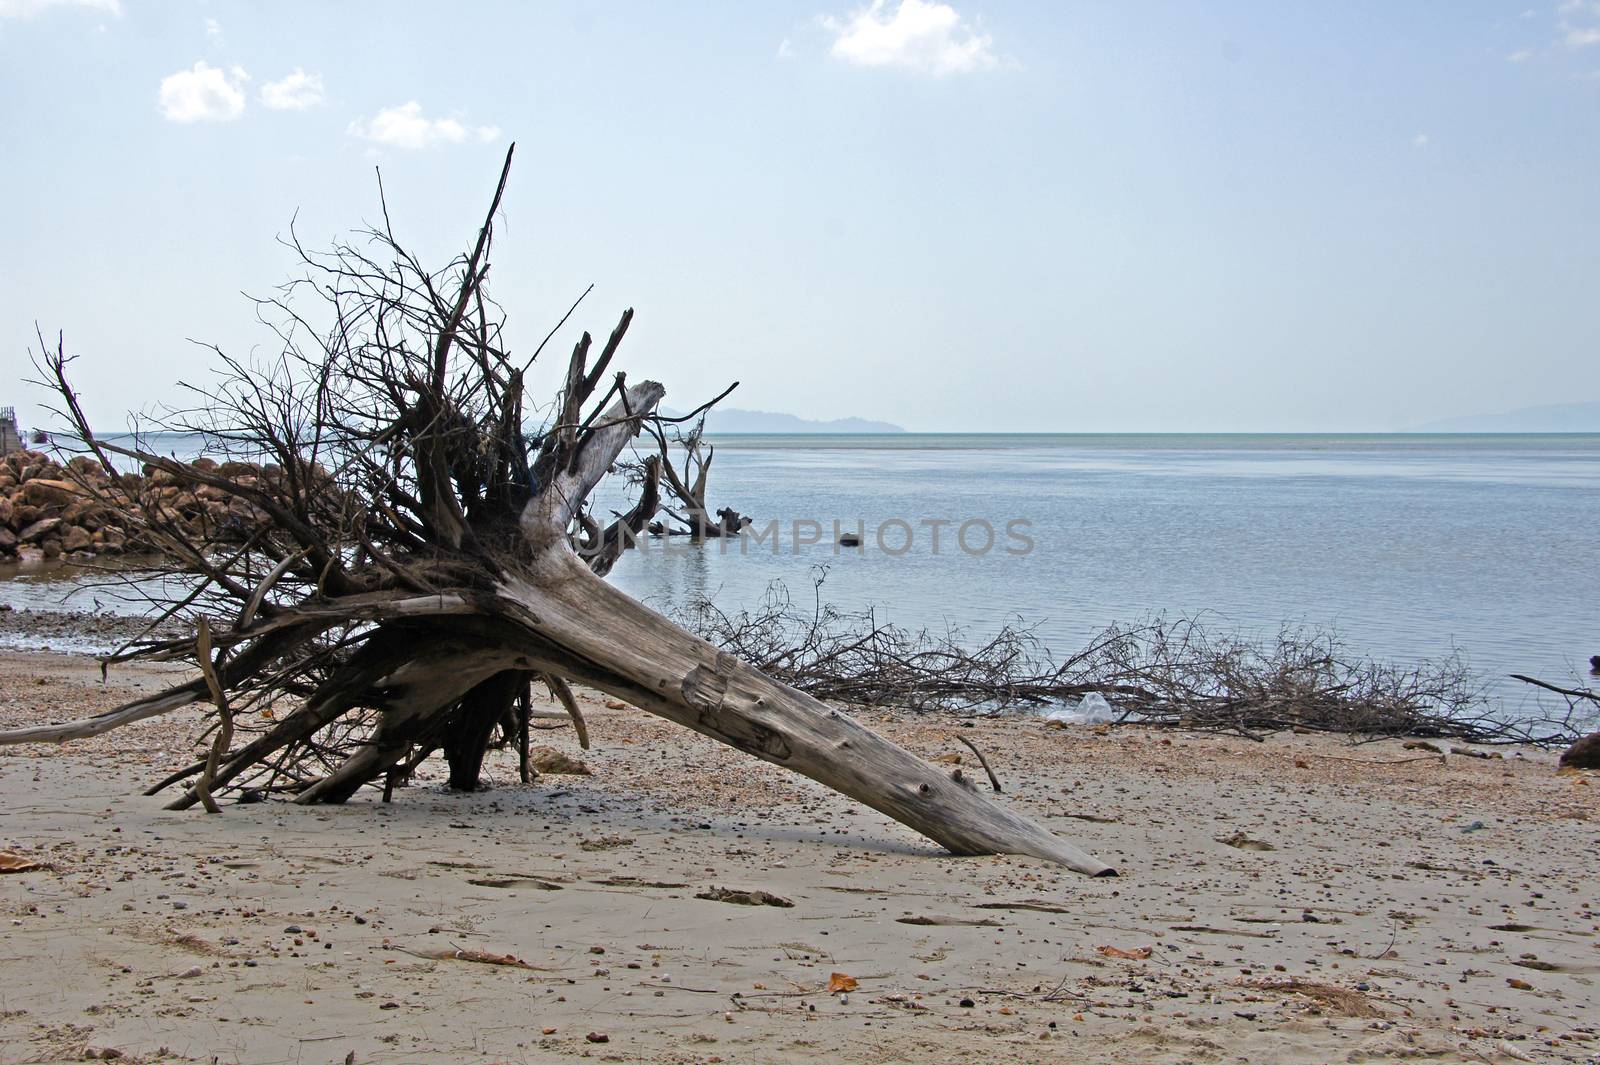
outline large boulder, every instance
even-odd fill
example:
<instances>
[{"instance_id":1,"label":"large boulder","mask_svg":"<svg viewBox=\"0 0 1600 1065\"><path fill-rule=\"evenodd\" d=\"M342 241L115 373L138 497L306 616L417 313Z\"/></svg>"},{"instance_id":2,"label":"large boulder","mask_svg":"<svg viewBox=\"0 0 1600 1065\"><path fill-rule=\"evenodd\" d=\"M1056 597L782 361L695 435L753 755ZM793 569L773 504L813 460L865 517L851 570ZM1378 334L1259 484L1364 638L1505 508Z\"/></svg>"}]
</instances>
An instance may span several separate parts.
<instances>
[{"instance_id":1,"label":"large boulder","mask_svg":"<svg viewBox=\"0 0 1600 1065\"><path fill-rule=\"evenodd\" d=\"M147 485L158 487L177 485L180 481L175 475L165 469L147 463L143 468L144 481Z\"/></svg>"},{"instance_id":2,"label":"large boulder","mask_svg":"<svg viewBox=\"0 0 1600 1065\"><path fill-rule=\"evenodd\" d=\"M38 506L67 505L81 498L77 486L68 481L49 479L40 477L29 480L22 487L22 497L25 502Z\"/></svg>"},{"instance_id":3,"label":"large boulder","mask_svg":"<svg viewBox=\"0 0 1600 1065\"><path fill-rule=\"evenodd\" d=\"M86 551L93 545L93 537L89 531L79 526L71 526L63 533L61 543L62 549L67 552Z\"/></svg>"},{"instance_id":4,"label":"large boulder","mask_svg":"<svg viewBox=\"0 0 1600 1065\"><path fill-rule=\"evenodd\" d=\"M18 535L21 542L26 543L32 543L40 541L54 533L62 523L60 517L46 517L34 521L21 530Z\"/></svg>"}]
</instances>

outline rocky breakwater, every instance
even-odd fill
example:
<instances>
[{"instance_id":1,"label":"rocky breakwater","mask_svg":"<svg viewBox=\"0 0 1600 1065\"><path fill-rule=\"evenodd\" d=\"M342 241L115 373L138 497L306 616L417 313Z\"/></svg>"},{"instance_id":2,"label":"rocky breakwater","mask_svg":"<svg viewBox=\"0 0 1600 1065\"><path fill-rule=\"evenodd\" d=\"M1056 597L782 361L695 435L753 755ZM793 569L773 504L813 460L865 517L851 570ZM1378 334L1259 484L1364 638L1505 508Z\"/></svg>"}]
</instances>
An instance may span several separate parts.
<instances>
[{"instance_id":1,"label":"rocky breakwater","mask_svg":"<svg viewBox=\"0 0 1600 1065\"><path fill-rule=\"evenodd\" d=\"M142 473L111 476L96 462L80 455L63 464L38 451L17 451L0 460L0 557L29 561L60 558L82 561L106 555L160 552L162 534L179 536L196 545L241 540L265 518L253 505L220 487L184 485L170 472L146 465ZM238 462L219 463L202 457L193 467L217 473L244 488L280 474L277 467Z\"/></svg>"}]
</instances>

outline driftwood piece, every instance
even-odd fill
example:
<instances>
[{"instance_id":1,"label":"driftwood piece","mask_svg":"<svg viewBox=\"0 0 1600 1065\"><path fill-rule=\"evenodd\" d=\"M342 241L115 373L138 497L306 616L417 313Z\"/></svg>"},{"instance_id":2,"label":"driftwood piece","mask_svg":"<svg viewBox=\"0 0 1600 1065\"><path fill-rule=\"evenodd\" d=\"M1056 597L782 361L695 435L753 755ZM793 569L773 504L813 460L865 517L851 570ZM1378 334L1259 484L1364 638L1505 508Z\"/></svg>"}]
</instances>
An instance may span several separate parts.
<instances>
[{"instance_id":1,"label":"driftwood piece","mask_svg":"<svg viewBox=\"0 0 1600 1065\"><path fill-rule=\"evenodd\" d=\"M586 723L578 703L569 686L558 675L547 673L542 675L548 688L562 705L573 724L581 749L586 750L590 749L590 741Z\"/></svg>"},{"instance_id":2,"label":"driftwood piece","mask_svg":"<svg viewBox=\"0 0 1600 1065\"><path fill-rule=\"evenodd\" d=\"M956 738L971 751L977 757L989 780L994 792L999 793L1003 791L1001 783L982 751L970 740L958 734Z\"/></svg>"},{"instance_id":3,"label":"driftwood piece","mask_svg":"<svg viewBox=\"0 0 1600 1065\"><path fill-rule=\"evenodd\" d=\"M213 814L220 813L220 808L215 801L211 792L220 758L230 748L234 732L233 715L213 661L209 622L203 615L197 622L196 647L196 659L219 717L217 734L207 756L203 770L195 785L195 790L206 811ZM253 598L246 611L253 614L253 608L259 605L259 598Z\"/></svg>"}]
</instances>

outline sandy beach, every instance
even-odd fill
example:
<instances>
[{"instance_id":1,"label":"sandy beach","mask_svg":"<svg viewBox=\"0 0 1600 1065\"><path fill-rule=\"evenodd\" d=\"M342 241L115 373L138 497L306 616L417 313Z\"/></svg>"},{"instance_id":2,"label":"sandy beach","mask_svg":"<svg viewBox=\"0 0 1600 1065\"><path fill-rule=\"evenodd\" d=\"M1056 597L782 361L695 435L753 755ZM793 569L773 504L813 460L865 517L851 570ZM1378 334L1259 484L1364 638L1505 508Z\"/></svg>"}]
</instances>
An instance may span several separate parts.
<instances>
[{"instance_id":1,"label":"sandy beach","mask_svg":"<svg viewBox=\"0 0 1600 1065\"><path fill-rule=\"evenodd\" d=\"M1087 879L1026 858L952 858L891 821L820 788L642 714L585 698L594 750L580 753L569 727L542 732L542 742L584 760L593 775L548 775L523 788L508 755L494 755L488 792L451 795L434 781L329 809L274 803L227 806L221 816L166 812L140 791L184 757L199 715L181 713L63 748L0 749L1 846L48 867L1 876L0 1062L122 1060L249 1062L556 1061L777 1062L824 1055L836 1061L1593 1061L1600 1057L1600 914L1593 889L1597 793L1591 776L1556 773L1553 755L1516 750L1486 759L1288 734L1262 744L1212 737L864 713L865 721L927 758L970 757L956 732L985 750L1013 804L1120 867L1120 879ZM91 658L12 652L0 660L0 719L6 726L78 716L163 683L155 668L115 673L105 686ZM702 897L718 889L775 895L752 906Z\"/></svg>"},{"instance_id":2,"label":"sandy beach","mask_svg":"<svg viewBox=\"0 0 1600 1065\"><path fill-rule=\"evenodd\" d=\"M0 375L0 1065L97 1061L199 1065L779 1065L1314 1065L1407 1062L1600 1065L1600 222L1600 4L1064 4L966 0L405 4L0 0L0 202L8 202Z\"/></svg>"}]
</instances>

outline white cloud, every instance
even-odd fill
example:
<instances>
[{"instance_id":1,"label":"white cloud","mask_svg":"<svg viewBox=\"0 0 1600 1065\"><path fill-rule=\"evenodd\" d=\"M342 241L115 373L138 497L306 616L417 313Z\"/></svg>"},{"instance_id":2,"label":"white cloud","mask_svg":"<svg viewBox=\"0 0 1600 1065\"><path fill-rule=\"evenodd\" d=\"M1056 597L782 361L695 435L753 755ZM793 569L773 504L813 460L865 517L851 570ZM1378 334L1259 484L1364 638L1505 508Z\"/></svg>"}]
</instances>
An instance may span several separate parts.
<instances>
[{"instance_id":1,"label":"white cloud","mask_svg":"<svg viewBox=\"0 0 1600 1065\"><path fill-rule=\"evenodd\" d=\"M778 46L776 54L778 59L790 59L793 55L793 48L789 39L785 37Z\"/></svg>"},{"instance_id":2,"label":"white cloud","mask_svg":"<svg viewBox=\"0 0 1600 1065\"><path fill-rule=\"evenodd\" d=\"M992 68L998 64L991 37L977 29L947 4L922 0L902 0L890 11L885 0L873 0L869 5L842 19L822 15L820 23L836 36L830 52L834 57L857 65L908 68L940 76Z\"/></svg>"},{"instance_id":3,"label":"white cloud","mask_svg":"<svg viewBox=\"0 0 1600 1065\"><path fill-rule=\"evenodd\" d=\"M1419 132L1413 136L1412 141L1413 146L1419 148L1425 147L1429 144L1431 139L1429 134L1424 132Z\"/></svg>"},{"instance_id":4,"label":"white cloud","mask_svg":"<svg viewBox=\"0 0 1600 1065\"><path fill-rule=\"evenodd\" d=\"M499 136L501 130L494 126L467 127L454 117L431 119L423 115L421 105L415 100L402 105L381 110L371 120L359 119L349 125L350 134L380 145L413 150L472 140L488 142Z\"/></svg>"},{"instance_id":5,"label":"white cloud","mask_svg":"<svg viewBox=\"0 0 1600 1065\"><path fill-rule=\"evenodd\" d=\"M261 103L270 109L281 110L303 110L321 103L325 95L321 74L309 74L298 68L280 80L263 85L259 95Z\"/></svg>"},{"instance_id":6,"label":"white cloud","mask_svg":"<svg viewBox=\"0 0 1600 1065\"><path fill-rule=\"evenodd\" d=\"M204 29L207 37L215 41L220 41L223 35L222 27L219 21L214 18L208 17L204 19Z\"/></svg>"},{"instance_id":7,"label":"white cloud","mask_svg":"<svg viewBox=\"0 0 1600 1065\"><path fill-rule=\"evenodd\" d=\"M1510 53L1507 57L1508 62L1518 63L1523 62L1533 57L1535 51L1525 48Z\"/></svg>"},{"instance_id":8,"label":"white cloud","mask_svg":"<svg viewBox=\"0 0 1600 1065\"><path fill-rule=\"evenodd\" d=\"M162 79L159 91L159 101L163 114L168 120L181 123L208 121L230 121L239 118L245 107L244 83L249 80L245 72L237 66L226 72L199 60L192 69L177 72Z\"/></svg>"},{"instance_id":9,"label":"white cloud","mask_svg":"<svg viewBox=\"0 0 1600 1065\"><path fill-rule=\"evenodd\" d=\"M80 8L100 11L116 15L122 14L120 0L0 0L0 18L14 18L35 16L53 8Z\"/></svg>"},{"instance_id":10,"label":"white cloud","mask_svg":"<svg viewBox=\"0 0 1600 1065\"><path fill-rule=\"evenodd\" d=\"M1600 0L1564 0L1559 6L1557 23L1564 43L1571 47L1580 48L1600 44Z\"/></svg>"}]
</instances>

